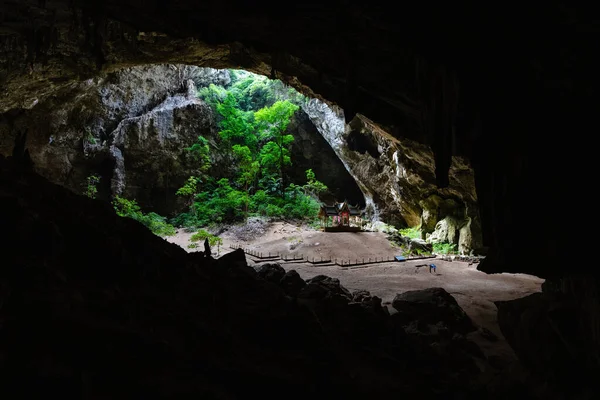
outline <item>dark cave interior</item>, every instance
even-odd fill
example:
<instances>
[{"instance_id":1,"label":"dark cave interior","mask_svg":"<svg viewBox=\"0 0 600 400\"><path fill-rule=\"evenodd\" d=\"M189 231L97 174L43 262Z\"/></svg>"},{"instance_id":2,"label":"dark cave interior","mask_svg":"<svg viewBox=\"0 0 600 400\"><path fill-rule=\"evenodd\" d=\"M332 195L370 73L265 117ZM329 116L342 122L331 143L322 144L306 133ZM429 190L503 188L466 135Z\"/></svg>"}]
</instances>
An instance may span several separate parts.
<instances>
[{"instance_id":1,"label":"dark cave interior","mask_svg":"<svg viewBox=\"0 0 600 400\"><path fill-rule=\"evenodd\" d=\"M360 112L392 134L432 145L439 187L447 185L451 155L465 155L473 162L485 244L491 250L478 269L488 273L527 273L547 279L542 294L499 307L499 320L507 340L541 385L556 385L556 398L593 398L600 363L600 280L597 268L583 268L569 258L577 244L560 232L558 220L572 231L583 232L590 228L589 195L581 195L592 168L590 128L598 108L598 63L595 51L599 27L595 12L557 2L496 8L415 2L397 8L377 3L309 2L259 6L246 1L136 1L4 0L0 17L0 80L2 88L0 127L6 127L36 101L50 99L68 86L126 66L173 62L218 68L239 68L274 76L305 93L342 106L348 121ZM334 299L319 305L317 322L267 283L256 279L235 256L217 260L189 255L144 232L137 225L111 217L108 208L65 192L22 168L20 151L14 159L2 159L1 222L11 234L1 243L2 263L0 294L1 340L0 363L6 388L65 394L65 398L178 398L194 394L211 398L234 398L266 388L265 397L352 396L378 386L374 399L394 392L412 395L428 388L423 398L448 398L449 392L478 397L484 392L461 392L469 380L424 377L445 371L426 363L432 353L412 354L405 335L383 325L388 324L372 304L351 312ZM381 343L383 335L395 350L391 359L372 361L357 349L367 343ZM411 360L411 368L400 380L383 366L398 359ZM497 398L513 397L522 392L498 391ZM356 361L352 371L335 368ZM74 226L86 227L84 238ZM198 365L198 355L204 355L205 365ZM89 246L102 249L90 254Z\"/></svg>"}]
</instances>

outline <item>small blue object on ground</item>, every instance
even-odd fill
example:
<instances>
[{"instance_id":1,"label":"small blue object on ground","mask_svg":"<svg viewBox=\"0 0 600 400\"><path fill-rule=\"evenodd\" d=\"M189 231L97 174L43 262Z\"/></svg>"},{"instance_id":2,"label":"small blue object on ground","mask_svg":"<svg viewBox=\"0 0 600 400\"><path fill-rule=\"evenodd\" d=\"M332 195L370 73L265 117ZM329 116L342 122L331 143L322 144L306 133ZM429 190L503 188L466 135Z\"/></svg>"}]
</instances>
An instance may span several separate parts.
<instances>
[{"instance_id":1,"label":"small blue object on ground","mask_svg":"<svg viewBox=\"0 0 600 400\"><path fill-rule=\"evenodd\" d=\"M436 271L436 265L434 264L430 264L429 267L429 271L431 274L432 269L435 273Z\"/></svg>"},{"instance_id":2,"label":"small blue object on ground","mask_svg":"<svg viewBox=\"0 0 600 400\"><path fill-rule=\"evenodd\" d=\"M396 261L403 262L401 261L406 261L406 258L402 256L395 256Z\"/></svg>"}]
</instances>

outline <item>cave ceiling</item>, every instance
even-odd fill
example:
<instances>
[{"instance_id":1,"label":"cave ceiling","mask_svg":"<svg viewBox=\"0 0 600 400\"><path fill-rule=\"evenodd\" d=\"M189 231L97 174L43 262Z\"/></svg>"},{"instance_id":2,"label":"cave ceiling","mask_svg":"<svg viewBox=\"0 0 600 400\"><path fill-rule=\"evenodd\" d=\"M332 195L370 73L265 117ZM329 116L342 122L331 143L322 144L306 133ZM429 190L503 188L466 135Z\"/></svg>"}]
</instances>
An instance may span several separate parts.
<instances>
[{"instance_id":1,"label":"cave ceiling","mask_svg":"<svg viewBox=\"0 0 600 400\"><path fill-rule=\"evenodd\" d=\"M595 52L599 29L596 14L580 6L576 8L557 2L545 2L543 7L521 4L517 7L428 2L393 3L336 1L332 2L309 1L285 3L238 1L148 0L3 0L0 15L0 110L6 120L74 83L127 66L152 63L186 63L215 68L242 68L286 81L304 93L343 107L348 121L358 112L377 122L393 135L417 140L431 145L435 155L437 183L443 188L448 182L447 171L453 154L466 155L473 160L484 225L484 242L515 252L524 242L500 239L526 218L531 207L560 207L566 192L551 196L553 204L523 200L527 191L550 197L548 188L558 177L541 174L552 153L564 149L565 143L538 140L553 131L572 131L597 110L598 64ZM556 252L556 243L545 236L529 242L535 250ZM537 227L544 232L554 225L538 216Z\"/></svg>"}]
</instances>

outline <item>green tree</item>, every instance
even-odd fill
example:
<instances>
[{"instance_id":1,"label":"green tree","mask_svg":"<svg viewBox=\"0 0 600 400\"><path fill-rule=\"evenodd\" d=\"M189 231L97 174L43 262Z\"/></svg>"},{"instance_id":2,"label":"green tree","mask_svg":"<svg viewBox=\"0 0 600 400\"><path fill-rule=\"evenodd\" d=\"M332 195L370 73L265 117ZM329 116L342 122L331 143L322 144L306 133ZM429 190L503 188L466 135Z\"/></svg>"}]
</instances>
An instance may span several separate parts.
<instances>
[{"instance_id":1,"label":"green tree","mask_svg":"<svg viewBox=\"0 0 600 400\"><path fill-rule=\"evenodd\" d=\"M227 90L223 87L217 86L211 83L208 87L204 87L198 90L197 96L203 100L214 108L216 108L217 104L221 103L225 98L227 94Z\"/></svg>"},{"instance_id":2,"label":"green tree","mask_svg":"<svg viewBox=\"0 0 600 400\"><path fill-rule=\"evenodd\" d=\"M113 199L113 206L117 215L133 219L143 224L155 234L161 236L171 236L175 235L175 228L171 225L167 223L165 218L155 213L151 212L145 215L141 210L135 199L131 200L117 196Z\"/></svg>"},{"instance_id":3,"label":"green tree","mask_svg":"<svg viewBox=\"0 0 600 400\"><path fill-rule=\"evenodd\" d=\"M196 143L186 149L190 152L192 157L198 164L198 169L202 172L206 172L210 169L211 165L210 154L210 150L207 139L201 136L199 136Z\"/></svg>"},{"instance_id":4,"label":"green tree","mask_svg":"<svg viewBox=\"0 0 600 400\"><path fill-rule=\"evenodd\" d=\"M254 114L251 112L245 112L241 110L233 94L228 92L223 102L217 105L217 110L222 117L220 124L221 131L219 133L220 137L225 141L233 145L238 144L247 146L251 149L255 150L257 146L257 139L254 133L253 120Z\"/></svg>"},{"instance_id":5,"label":"green tree","mask_svg":"<svg viewBox=\"0 0 600 400\"><path fill-rule=\"evenodd\" d=\"M249 192L250 186L255 179L260 167L259 162L254 158L252 153L247 146L235 145L232 148L239 172L239 176L237 179L237 183L244 188L244 192ZM246 219L248 215L248 211L249 199L248 197L244 207Z\"/></svg>"},{"instance_id":6,"label":"green tree","mask_svg":"<svg viewBox=\"0 0 600 400\"><path fill-rule=\"evenodd\" d=\"M188 206L193 208L193 200L199 189L199 186L203 180L207 178L207 173L211 166L209 142L204 137L199 136L196 143L186 149L190 152L191 156L198 164L197 168L201 176L190 176L183 186L176 191L176 195L185 198Z\"/></svg>"},{"instance_id":7,"label":"green tree","mask_svg":"<svg viewBox=\"0 0 600 400\"><path fill-rule=\"evenodd\" d=\"M193 201L194 197L197 193L201 182L200 178L194 176L190 176L183 186L177 190L176 195L185 198L188 207L193 207Z\"/></svg>"},{"instance_id":8,"label":"green tree","mask_svg":"<svg viewBox=\"0 0 600 400\"><path fill-rule=\"evenodd\" d=\"M305 194L310 195L316 197L327 190L327 186L321 182L317 180L314 173L311 168L306 171L307 184L305 184L303 188Z\"/></svg>"},{"instance_id":9,"label":"green tree","mask_svg":"<svg viewBox=\"0 0 600 400\"><path fill-rule=\"evenodd\" d=\"M261 165L269 166L276 165L279 171L281 182L281 197L284 196L283 188L285 187L284 167L292 162L289 156L289 146L294 140L293 136L285 133L292 115L300 108L288 101L277 101L270 107L263 108L255 113L256 126L260 131L260 135L261 139L270 141L261 149Z\"/></svg>"}]
</instances>

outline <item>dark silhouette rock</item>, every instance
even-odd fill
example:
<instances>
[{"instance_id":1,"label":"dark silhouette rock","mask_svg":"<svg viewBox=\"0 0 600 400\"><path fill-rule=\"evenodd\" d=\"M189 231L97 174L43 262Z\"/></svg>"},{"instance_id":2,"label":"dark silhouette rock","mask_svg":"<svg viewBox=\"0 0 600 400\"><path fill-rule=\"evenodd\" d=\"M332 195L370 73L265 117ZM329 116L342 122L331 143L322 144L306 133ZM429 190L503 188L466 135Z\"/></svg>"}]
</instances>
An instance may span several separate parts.
<instances>
[{"instance_id":1,"label":"dark silhouette rock","mask_svg":"<svg viewBox=\"0 0 600 400\"><path fill-rule=\"evenodd\" d=\"M369 291L363 290L357 290L359 291L354 291L352 294L352 301L357 302L366 302L370 301L372 297Z\"/></svg>"},{"instance_id":2,"label":"dark silhouette rock","mask_svg":"<svg viewBox=\"0 0 600 400\"><path fill-rule=\"evenodd\" d=\"M594 296L598 296L598 283L593 280L578 278L566 280L560 285L546 285L553 288L545 293L536 293L516 300L495 302L498 309L498 322L502 333L521 361L532 373L544 382L550 382L550 388L564 396L568 395L574 398L585 398L593 393L599 393L600 387L596 382L600 369L597 360L598 354L596 350L598 315L591 317L588 308L594 307ZM555 286L562 286L561 290L554 289Z\"/></svg>"},{"instance_id":3,"label":"dark silhouette rock","mask_svg":"<svg viewBox=\"0 0 600 400\"><path fill-rule=\"evenodd\" d=\"M295 270L287 271L280 281L279 284L284 290L288 295L296 297L300 292L307 284L306 283Z\"/></svg>"},{"instance_id":4,"label":"dark silhouette rock","mask_svg":"<svg viewBox=\"0 0 600 400\"><path fill-rule=\"evenodd\" d=\"M476 329L473 325L470 319L458 304L454 298L442 288L428 288L428 289L409 291L396 295L392 303L393 307L399 312L398 319L406 319L406 321L417 321L422 324L429 324L434 325L441 322L454 331L465 333L471 332Z\"/></svg>"},{"instance_id":5,"label":"dark silhouette rock","mask_svg":"<svg viewBox=\"0 0 600 400\"><path fill-rule=\"evenodd\" d=\"M3 327L0 337L0 396L8 398L16 391L31 398L52 394L80 396L83 384L87 396L102 398L240 398L246 396L276 398L285 392L288 399L325 398L388 398L393 395L408 396L417 392L425 398L436 398L436 393L450 393L462 398L486 392L472 366L473 349L458 340L453 345L442 341L436 351L432 335L406 333L402 326L386 313L379 297L362 295L360 303L335 279L320 275L303 283L295 272L285 273L277 285L263 278L248 264L241 248L216 259L189 252L154 235L137 221L117 216L109 204L74 194L30 172L13 174L14 164L0 156L0 217L4 228L14 233L0 242L0 318ZM271 266L267 277L281 276L279 268ZM449 326L449 334L459 333ZM30 246L37 251L22 251ZM292 296L303 285L296 298Z\"/></svg>"},{"instance_id":6,"label":"dark silhouette rock","mask_svg":"<svg viewBox=\"0 0 600 400\"><path fill-rule=\"evenodd\" d=\"M281 280L287 272L279 264L275 263L265 263L259 265L257 272L259 277L275 284L279 284Z\"/></svg>"},{"instance_id":7,"label":"dark silhouette rock","mask_svg":"<svg viewBox=\"0 0 600 400\"><path fill-rule=\"evenodd\" d=\"M340 284L339 279L335 278L328 277L324 275L318 275L306 281L308 285L307 288L312 285L315 285L321 288L326 292L339 295L349 300L353 299L352 298L352 294L345 288Z\"/></svg>"}]
</instances>

